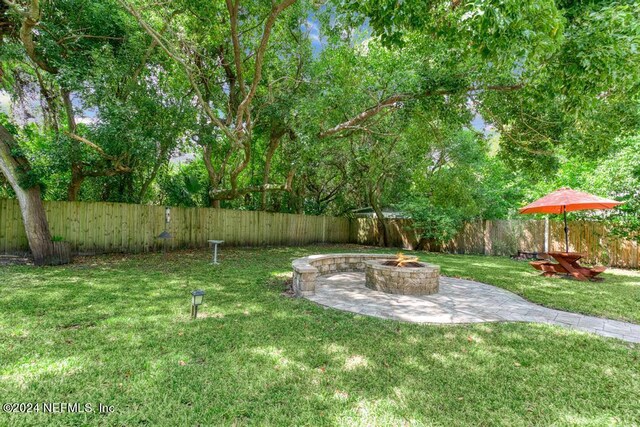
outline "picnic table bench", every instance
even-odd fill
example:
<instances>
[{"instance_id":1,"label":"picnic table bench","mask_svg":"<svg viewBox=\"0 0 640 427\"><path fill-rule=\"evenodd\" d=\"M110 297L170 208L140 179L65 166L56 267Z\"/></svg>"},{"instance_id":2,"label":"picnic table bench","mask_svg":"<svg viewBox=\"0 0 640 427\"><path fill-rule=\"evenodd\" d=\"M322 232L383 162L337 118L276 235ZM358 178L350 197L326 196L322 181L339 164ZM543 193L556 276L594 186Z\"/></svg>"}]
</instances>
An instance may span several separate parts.
<instances>
[{"instance_id":1,"label":"picnic table bench","mask_svg":"<svg viewBox=\"0 0 640 427\"><path fill-rule=\"evenodd\" d=\"M551 277L557 274L565 274L570 275L581 281L593 280L607 268L603 266L598 266L590 268L582 266L577 261L584 257L584 254L567 252L550 252L542 255L548 255L558 262L554 263L548 260L533 261L529 263L536 269L542 271L543 276L547 277Z\"/></svg>"}]
</instances>

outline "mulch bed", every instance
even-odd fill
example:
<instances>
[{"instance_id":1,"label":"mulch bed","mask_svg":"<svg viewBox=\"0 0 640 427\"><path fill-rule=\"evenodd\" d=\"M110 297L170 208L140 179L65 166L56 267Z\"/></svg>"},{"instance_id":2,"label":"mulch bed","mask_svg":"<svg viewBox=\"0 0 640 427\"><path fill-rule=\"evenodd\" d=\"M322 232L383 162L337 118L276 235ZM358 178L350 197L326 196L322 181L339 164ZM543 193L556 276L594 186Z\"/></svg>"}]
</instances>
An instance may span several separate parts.
<instances>
[{"instance_id":1,"label":"mulch bed","mask_svg":"<svg viewBox=\"0 0 640 427\"><path fill-rule=\"evenodd\" d=\"M0 255L0 266L21 265L33 265L33 259L27 256L13 255Z\"/></svg>"}]
</instances>

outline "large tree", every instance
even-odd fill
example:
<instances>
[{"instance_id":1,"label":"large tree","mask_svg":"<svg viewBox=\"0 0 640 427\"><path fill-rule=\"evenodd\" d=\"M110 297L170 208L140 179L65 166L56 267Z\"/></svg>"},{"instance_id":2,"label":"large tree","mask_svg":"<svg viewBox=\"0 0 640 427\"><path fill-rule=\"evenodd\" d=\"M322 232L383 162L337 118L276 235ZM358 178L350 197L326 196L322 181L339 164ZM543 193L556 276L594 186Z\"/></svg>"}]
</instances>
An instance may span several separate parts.
<instances>
[{"instance_id":1,"label":"large tree","mask_svg":"<svg viewBox=\"0 0 640 427\"><path fill-rule=\"evenodd\" d=\"M53 262L53 245L47 219L42 201L40 184L33 181L29 163L21 153L14 136L9 130L7 123L0 123L0 170L9 183L15 194L19 204L27 238L36 265L42 265Z\"/></svg>"},{"instance_id":2,"label":"large tree","mask_svg":"<svg viewBox=\"0 0 640 427\"><path fill-rule=\"evenodd\" d=\"M302 5L293 6L296 0L282 0L278 2L246 2L241 5L239 0L228 0L224 3L194 2L173 2L171 8L159 9L149 3L120 0L120 4L133 16L152 39L177 66L176 71L183 75L190 95L198 107L198 126L193 136L202 151L210 182L209 194L213 206L219 206L221 200L233 200L253 192L286 191L290 190L290 176L284 183L276 184L269 182L270 161L282 138L290 136L283 115L271 114L264 132L269 141L266 156L265 177L260 185L243 185L242 175L250 164L257 136L255 130L262 119L261 113L274 103L284 99L283 92L290 93L297 89L305 61L309 56L308 40L303 39L300 24L305 17Z\"/></svg>"},{"instance_id":3,"label":"large tree","mask_svg":"<svg viewBox=\"0 0 640 427\"><path fill-rule=\"evenodd\" d=\"M637 50L640 43L640 3L632 1L612 2L555 2L551 0L520 1L516 0L446 1L397 2L393 0L357 1L337 1L337 7L351 17L344 25L352 25L353 20L366 16L372 29L386 45L423 55L422 65L414 68L422 77L420 90L409 93L393 93L368 110L371 114L354 116L352 125L368 120L380 110L392 106L394 101L440 96L458 96L458 102L468 102L500 131L504 155L522 167L553 166L556 147L570 147L586 155L596 156L605 152L618 134L635 130L638 125L638 98L640 94L640 57Z\"/></svg>"},{"instance_id":4,"label":"large tree","mask_svg":"<svg viewBox=\"0 0 640 427\"><path fill-rule=\"evenodd\" d=\"M569 157L587 165L595 158L614 155L622 135L638 131L639 7L635 2L572 2L500 0L459 1L331 0L318 5L308 0L255 1L249 0L152 2L147 0L1 0L2 89L25 107L22 116L3 121L4 188L15 187L13 193L37 188L46 198L126 201L130 202L175 200L180 203L298 212L342 214L367 204L380 212L383 205L413 201L460 218L475 215L502 215L504 204L492 213L478 205L494 192L478 182L484 179L505 187L512 185L495 177L509 168L527 175L532 184L551 175ZM474 115L493 127L491 158L483 135L469 130ZM177 151L195 152L200 159L187 167L166 166ZM32 197L28 217L43 217L43 210Z\"/></svg>"},{"instance_id":5,"label":"large tree","mask_svg":"<svg viewBox=\"0 0 640 427\"><path fill-rule=\"evenodd\" d=\"M45 212L41 197L40 183L33 179L29 162L23 154L14 136L16 130L4 119L0 125L0 170L13 190L18 200L28 241L36 265L42 265L52 262L53 252L53 245ZM38 1L33 1L28 8L23 9L13 3L5 1L2 22L3 34L0 34L0 48L5 48L4 41L5 35L19 28L19 37L28 55L32 55L36 58L32 32L40 17L40 10ZM8 13L18 14L20 18L19 26L5 18ZM3 70L0 77L4 74Z\"/></svg>"},{"instance_id":6,"label":"large tree","mask_svg":"<svg viewBox=\"0 0 640 427\"><path fill-rule=\"evenodd\" d=\"M70 0L54 2L43 2L36 0L12 2L3 0L0 50L2 54L0 89L14 100L14 118L6 122L1 143L3 154L3 174L20 202L30 245L37 262L47 262L51 248L49 232L41 201L43 183L52 184L47 192L55 198L76 200L87 178L97 179L120 178L119 183L139 182L136 189L113 191L118 195L133 193L127 201L139 201L144 198L161 165L165 163L184 130L185 104L177 92L167 87L154 58L155 47L126 13L112 14L115 3L111 1Z\"/></svg>"}]
</instances>

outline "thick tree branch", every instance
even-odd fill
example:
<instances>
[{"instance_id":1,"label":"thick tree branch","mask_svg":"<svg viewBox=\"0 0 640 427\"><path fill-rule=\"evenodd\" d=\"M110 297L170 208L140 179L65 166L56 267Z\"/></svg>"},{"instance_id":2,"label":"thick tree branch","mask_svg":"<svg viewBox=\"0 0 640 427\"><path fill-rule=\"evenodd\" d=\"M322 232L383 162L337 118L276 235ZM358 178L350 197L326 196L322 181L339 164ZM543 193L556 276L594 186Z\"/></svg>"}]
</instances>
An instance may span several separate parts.
<instances>
[{"instance_id":1,"label":"thick tree branch","mask_svg":"<svg viewBox=\"0 0 640 427\"><path fill-rule=\"evenodd\" d=\"M57 44L61 46L70 40L77 41L83 38L92 39L115 40L125 40L121 37L99 36L87 34L80 34L78 35L69 35L62 38L56 41L56 45Z\"/></svg>"},{"instance_id":2,"label":"thick tree branch","mask_svg":"<svg viewBox=\"0 0 640 427\"><path fill-rule=\"evenodd\" d=\"M71 138L88 146L98 153L102 157L108 160L115 160L115 158L107 154L101 147L87 139L72 132L66 131L65 134Z\"/></svg>"},{"instance_id":3,"label":"thick tree branch","mask_svg":"<svg viewBox=\"0 0 640 427\"><path fill-rule=\"evenodd\" d=\"M85 177L95 177L114 176L116 175L129 173L132 171L128 168L124 167L121 169L106 169L102 170L84 171L83 173Z\"/></svg>"},{"instance_id":4,"label":"thick tree branch","mask_svg":"<svg viewBox=\"0 0 640 427\"><path fill-rule=\"evenodd\" d=\"M238 32L238 14L239 0L226 0L226 3L230 18L230 25L232 44L233 46L234 58L237 80L239 84L241 96L246 97L246 89L243 76L241 50Z\"/></svg>"},{"instance_id":5,"label":"thick tree branch","mask_svg":"<svg viewBox=\"0 0 640 427\"><path fill-rule=\"evenodd\" d=\"M508 85L471 86L466 88L449 90L445 89L430 91L418 95L400 94L393 95L380 102L376 105L365 110L352 118L329 129L320 132L317 137L324 138L334 135L346 130L350 130L359 129L359 125L383 111L389 108L394 108L400 106L402 101L424 97L439 96L470 93L481 91L511 91L518 90L524 87L524 84L520 84Z\"/></svg>"},{"instance_id":6,"label":"thick tree branch","mask_svg":"<svg viewBox=\"0 0 640 427\"><path fill-rule=\"evenodd\" d=\"M110 161L114 162L114 170L117 172L130 172L131 170L129 167L119 164L119 159L106 153L101 147L89 140L74 133L68 132L64 133L71 138L86 145L91 148L95 151L103 158Z\"/></svg>"},{"instance_id":7,"label":"thick tree branch","mask_svg":"<svg viewBox=\"0 0 640 427\"><path fill-rule=\"evenodd\" d=\"M243 124L244 116L254 96L261 78L264 55L267 48L271 32L277 18L285 9L294 4L296 0L283 0L282 2L273 6L269 15L266 21L260 44L256 52L254 76L253 81L249 90L245 97L238 107L236 119L236 131L243 131Z\"/></svg>"},{"instance_id":8,"label":"thick tree branch","mask_svg":"<svg viewBox=\"0 0 640 427\"><path fill-rule=\"evenodd\" d=\"M163 51L172 59L182 67L197 98L200 104L211 121L233 142L237 144L238 142L233 132L225 125L211 108L209 104L205 99L199 87L191 68L184 58L169 44L171 43L149 25L142 17L138 11L125 0L118 0L121 5L136 19L141 26L158 44Z\"/></svg>"},{"instance_id":9,"label":"thick tree branch","mask_svg":"<svg viewBox=\"0 0 640 427\"><path fill-rule=\"evenodd\" d=\"M217 200L231 200L250 193L275 192L291 192L293 179L295 175L295 169L291 169L284 184L265 184L257 186L252 186L241 188L229 189L219 190L221 189L211 190L210 193L211 197Z\"/></svg>"},{"instance_id":10,"label":"thick tree branch","mask_svg":"<svg viewBox=\"0 0 640 427\"><path fill-rule=\"evenodd\" d=\"M399 106L399 103L409 98L407 95L393 95L380 102L376 105L367 109L350 119L332 128L326 130L320 133L318 137L322 138L329 137L345 130L352 129L361 123L376 115L380 112L387 108L395 107Z\"/></svg>"},{"instance_id":11,"label":"thick tree branch","mask_svg":"<svg viewBox=\"0 0 640 427\"><path fill-rule=\"evenodd\" d=\"M218 55L220 60L220 63L224 71L227 80L229 91L228 103L227 108L227 117L226 124L227 126L231 125L233 118L233 112L238 106L238 102L236 90L236 85L237 77L230 65L229 61L227 59L225 54L225 50L224 46L220 46Z\"/></svg>"},{"instance_id":12,"label":"thick tree branch","mask_svg":"<svg viewBox=\"0 0 640 427\"><path fill-rule=\"evenodd\" d=\"M35 43L33 39L33 30L39 23L41 13L39 0L31 0L28 7L26 9L21 7L15 3L8 0L2 0L6 5L22 17L21 26L19 33L19 36L22 43L29 58L42 69L53 74L57 74L58 70L56 67L51 65L38 55L36 51Z\"/></svg>"}]
</instances>

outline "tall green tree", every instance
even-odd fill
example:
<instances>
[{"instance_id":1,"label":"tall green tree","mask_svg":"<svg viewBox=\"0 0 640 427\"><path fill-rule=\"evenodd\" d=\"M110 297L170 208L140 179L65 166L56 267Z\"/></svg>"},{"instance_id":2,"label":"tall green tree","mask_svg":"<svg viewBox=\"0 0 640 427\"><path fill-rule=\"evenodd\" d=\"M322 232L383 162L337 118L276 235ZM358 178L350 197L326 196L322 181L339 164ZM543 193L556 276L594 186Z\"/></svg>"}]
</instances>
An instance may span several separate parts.
<instances>
[{"instance_id":1,"label":"tall green tree","mask_svg":"<svg viewBox=\"0 0 640 427\"><path fill-rule=\"evenodd\" d=\"M49 258L51 249L50 238L42 204L36 200L41 198L44 183L54 184L52 175L67 184L64 191L52 190L69 200L76 200L87 177L95 179L120 176L132 182L136 173L140 176L140 192L136 200L142 199L160 164L167 161L170 152L185 127L179 123L184 107L163 84L152 64L154 49L145 38L133 19L124 13L112 13L115 3L111 1L68 0L53 2L30 1L3 2L0 84L4 93L10 93L16 104L22 104L27 118L34 122L26 126L21 135L15 121L6 122L2 139L4 158L3 173L20 201L26 229L38 229L37 233L27 233L32 251L38 263ZM175 116L172 121L162 119L166 116ZM92 123L80 123L81 118Z\"/></svg>"},{"instance_id":2,"label":"tall green tree","mask_svg":"<svg viewBox=\"0 0 640 427\"><path fill-rule=\"evenodd\" d=\"M287 182L276 186L266 179L258 186L242 186L242 176L251 163L256 125L261 121L260 112L275 100L283 98L281 91L295 91L308 51L301 36L300 24L306 14L305 8L294 0L285 0L270 3L229 0L224 3L198 2L173 2L171 7L160 10L150 3L119 0L120 4L130 13L153 40L176 65L175 72L181 73L198 107L199 128L194 137L200 146L210 181L210 196L213 206L219 206L221 200L232 200L252 192L287 191L291 187ZM266 154L274 152L282 138L287 134L286 124L280 120L272 120L272 126L268 131L270 148Z\"/></svg>"}]
</instances>

